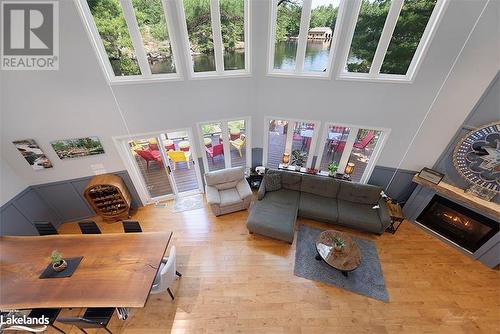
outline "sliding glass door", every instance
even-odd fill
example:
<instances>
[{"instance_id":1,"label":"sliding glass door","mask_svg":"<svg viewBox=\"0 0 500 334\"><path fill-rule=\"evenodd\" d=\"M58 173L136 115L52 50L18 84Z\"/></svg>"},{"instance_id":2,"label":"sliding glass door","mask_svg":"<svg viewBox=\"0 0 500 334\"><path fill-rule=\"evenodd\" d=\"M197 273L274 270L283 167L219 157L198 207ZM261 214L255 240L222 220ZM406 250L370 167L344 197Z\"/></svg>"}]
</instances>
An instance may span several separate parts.
<instances>
[{"instance_id":1,"label":"sliding glass door","mask_svg":"<svg viewBox=\"0 0 500 334\"><path fill-rule=\"evenodd\" d=\"M316 122L310 121L304 121L284 119L266 118L266 131L264 153L264 165L270 168L279 168L283 161L283 157L286 152L289 156L289 165L299 167L310 167L313 159L314 146L319 126Z\"/></svg>"},{"instance_id":2,"label":"sliding glass door","mask_svg":"<svg viewBox=\"0 0 500 334\"><path fill-rule=\"evenodd\" d=\"M238 119L221 120L199 123L198 127L201 140L202 154L205 171L214 171L226 168L241 166L247 167L251 167L250 124L250 118L236 118Z\"/></svg>"}]
</instances>

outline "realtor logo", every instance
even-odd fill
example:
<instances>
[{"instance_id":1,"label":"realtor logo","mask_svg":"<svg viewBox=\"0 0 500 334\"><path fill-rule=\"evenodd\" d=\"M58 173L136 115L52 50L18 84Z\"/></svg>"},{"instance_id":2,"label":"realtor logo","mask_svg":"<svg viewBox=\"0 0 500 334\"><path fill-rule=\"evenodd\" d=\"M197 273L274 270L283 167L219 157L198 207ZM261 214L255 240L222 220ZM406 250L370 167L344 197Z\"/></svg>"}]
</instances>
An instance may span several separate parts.
<instances>
[{"instance_id":1,"label":"realtor logo","mask_svg":"<svg viewBox=\"0 0 500 334\"><path fill-rule=\"evenodd\" d=\"M1 69L6 70L58 70L58 50L58 1L21 1L2 1L2 16Z\"/></svg>"}]
</instances>

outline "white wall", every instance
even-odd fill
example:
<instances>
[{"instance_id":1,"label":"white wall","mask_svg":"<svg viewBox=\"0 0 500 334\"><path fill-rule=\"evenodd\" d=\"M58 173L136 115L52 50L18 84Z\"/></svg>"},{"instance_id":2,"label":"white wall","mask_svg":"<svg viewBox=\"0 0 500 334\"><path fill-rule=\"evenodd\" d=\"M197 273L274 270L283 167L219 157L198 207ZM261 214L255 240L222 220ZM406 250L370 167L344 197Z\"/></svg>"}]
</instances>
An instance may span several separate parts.
<instances>
[{"instance_id":1,"label":"white wall","mask_svg":"<svg viewBox=\"0 0 500 334\"><path fill-rule=\"evenodd\" d=\"M4 205L8 201L28 186L27 182L18 176L18 174L14 172L8 163L2 158L0 160L0 206Z\"/></svg>"},{"instance_id":2,"label":"white wall","mask_svg":"<svg viewBox=\"0 0 500 334\"><path fill-rule=\"evenodd\" d=\"M397 166L404 152L486 1L452 0L442 21L414 83L373 83L353 81L267 77L265 73L268 41L268 1L254 0L252 4L252 78L193 80L120 86L113 86L130 131L135 133L194 126L195 122L223 118L251 115L253 124L253 147L261 147L263 140L263 120L266 115L300 118L391 128L392 132L378 164L391 167ZM3 95L1 117L2 155L20 177L30 184L34 184L79 177L92 174L91 164L101 163L109 171L123 170L124 166L112 142L112 137L127 133L73 1L61 0L60 5L60 71L3 72L1 77ZM447 115L454 122L442 122L441 126L426 127L426 134L416 151L433 145L435 137L447 142L486 87L488 78L493 76L499 65L490 65L500 51L493 40L498 40L498 18L498 1L492 1L491 8L481 20L477 33L471 37L470 44L474 51L463 53L461 60L462 67L454 75L455 81L461 84L461 108L457 115ZM49 144L52 140L91 135L99 136L106 151L106 155L63 161L59 160ZM10 142L22 138L35 138L53 163L55 168L34 173ZM432 150L408 158L402 166L408 169L419 169L423 160L428 165L438 157L440 145ZM446 111L449 106L440 103L432 111L437 115ZM345 28L341 33L340 40L345 41ZM178 66L185 71L187 65L183 62ZM455 98L442 95L443 100Z\"/></svg>"}]
</instances>

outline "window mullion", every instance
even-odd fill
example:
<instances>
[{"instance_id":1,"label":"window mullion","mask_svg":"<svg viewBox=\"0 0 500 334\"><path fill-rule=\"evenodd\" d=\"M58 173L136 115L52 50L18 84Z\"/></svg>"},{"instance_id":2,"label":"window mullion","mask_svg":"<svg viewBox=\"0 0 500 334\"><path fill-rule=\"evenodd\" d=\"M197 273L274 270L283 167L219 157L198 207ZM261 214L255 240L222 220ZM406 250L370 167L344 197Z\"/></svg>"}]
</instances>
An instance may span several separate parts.
<instances>
[{"instance_id":1,"label":"window mullion","mask_svg":"<svg viewBox=\"0 0 500 334\"><path fill-rule=\"evenodd\" d=\"M304 0L302 9L300 25L299 33L299 37L296 56L296 63L295 72L303 72L303 68L305 56L306 49L309 24L311 14L312 0Z\"/></svg>"},{"instance_id":2,"label":"window mullion","mask_svg":"<svg viewBox=\"0 0 500 334\"><path fill-rule=\"evenodd\" d=\"M120 0L123 10L124 16L129 32L136 55L141 72L145 77L151 77L151 72L147 58L146 53L143 47L142 39L136 19L134 12L133 6L131 0Z\"/></svg>"},{"instance_id":3,"label":"window mullion","mask_svg":"<svg viewBox=\"0 0 500 334\"><path fill-rule=\"evenodd\" d=\"M163 8L166 26L168 32L169 40L173 55L173 59L175 68L177 75L182 76L183 71L181 68L180 54L177 48L178 43L176 42L181 39L177 35L177 31L174 32L173 25L174 19L173 21L172 13L174 12L171 0L161 0Z\"/></svg>"},{"instance_id":4,"label":"window mullion","mask_svg":"<svg viewBox=\"0 0 500 334\"><path fill-rule=\"evenodd\" d=\"M349 160L350 156L359 131L359 128L355 127L351 127L343 152L343 153L339 162L338 168L338 172L343 174Z\"/></svg>"},{"instance_id":5,"label":"window mullion","mask_svg":"<svg viewBox=\"0 0 500 334\"><path fill-rule=\"evenodd\" d=\"M401 10L404 2L404 0L392 0L391 6L383 28L381 36L369 72L370 76L375 76L379 74L380 70L392 37Z\"/></svg>"},{"instance_id":6,"label":"window mullion","mask_svg":"<svg viewBox=\"0 0 500 334\"><path fill-rule=\"evenodd\" d=\"M212 33L213 37L215 58L216 66L216 72L220 74L224 73L223 50L223 45L221 28L220 7L218 0L210 0L211 17Z\"/></svg>"},{"instance_id":7,"label":"window mullion","mask_svg":"<svg viewBox=\"0 0 500 334\"><path fill-rule=\"evenodd\" d=\"M225 121L221 121L221 129L223 141L223 148L225 164L225 168L229 168L232 167L231 164L230 143L229 145L230 136L228 126L228 122L226 119Z\"/></svg>"}]
</instances>

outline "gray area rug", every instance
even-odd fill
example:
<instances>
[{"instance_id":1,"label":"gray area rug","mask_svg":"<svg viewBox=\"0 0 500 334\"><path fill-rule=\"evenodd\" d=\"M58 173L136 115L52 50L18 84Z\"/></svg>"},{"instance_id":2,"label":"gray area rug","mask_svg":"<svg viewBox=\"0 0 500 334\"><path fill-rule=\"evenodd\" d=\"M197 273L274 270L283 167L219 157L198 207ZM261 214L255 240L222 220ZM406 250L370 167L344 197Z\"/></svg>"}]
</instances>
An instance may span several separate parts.
<instances>
[{"instance_id":1,"label":"gray area rug","mask_svg":"<svg viewBox=\"0 0 500 334\"><path fill-rule=\"evenodd\" d=\"M174 200L173 208L173 212L178 212L194 210L203 208L203 198L201 194L197 195L184 197L179 197Z\"/></svg>"},{"instance_id":2,"label":"gray area rug","mask_svg":"<svg viewBox=\"0 0 500 334\"><path fill-rule=\"evenodd\" d=\"M341 272L331 267L323 261L319 261L315 259L317 253L316 249L315 242L319 235L323 230L307 226L301 224L299 228L295 258L294 274L300 277L332 285L366 296L386 302L390 301L386 288L376 248L374 242L355 237L352 237L360 249L362 258L360 266L356 269L348 274L348 277L344 277Z\"/></svg>"}]
</instances>

